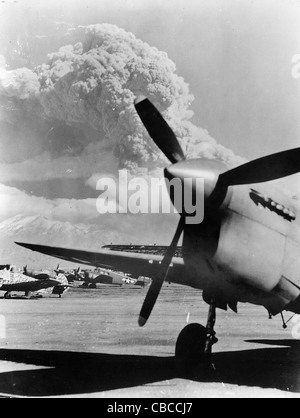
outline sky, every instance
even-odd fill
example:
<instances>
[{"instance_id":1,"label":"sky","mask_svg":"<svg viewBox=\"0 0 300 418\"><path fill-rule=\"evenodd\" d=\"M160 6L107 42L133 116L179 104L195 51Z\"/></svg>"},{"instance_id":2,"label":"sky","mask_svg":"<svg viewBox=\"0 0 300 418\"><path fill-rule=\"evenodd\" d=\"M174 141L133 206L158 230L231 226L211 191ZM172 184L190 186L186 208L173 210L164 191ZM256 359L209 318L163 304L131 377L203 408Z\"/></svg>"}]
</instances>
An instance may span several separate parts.
<instances>
[{"instance_id":1,"label":"sky","mask_svg":"<svg viewBox=\"0 0 300 418\"><path fill-rule=\"evenodd\" d=\"M48 62L48 54L57 52L60 47L80 41L85 37L76 27L107 23L131 33L144 43L145 56L141 63L136 40L132 58L137 77L142 76L137 62L145 69L154 67L147 80L128 86L135 92L141 89L154 97L161 109L167 112L170 122L192 155L219 157L231 163L235 155L249 160L272 153L299 146L300 130L299 114L300 102L300 79L293 77L293 57L300 54L300 0L25 0L3 0L0 4L0 91L0 170L3 210L0 214L0 222L18 213L28 213L35 205L35 213L44 212L54 220L64 221L67 215L58 216L56 208L73 200L72 215L75 207L89 208L76 222L85 222L85 214L90 221L90 200L96 197L95 187L90 187L91 179L96 173L117 175L118 168L137 168L147 175L157 166L162 167L164 163L143 136L135 122L126 101L128 93L122 80L123 74L113 82L123 84L121 94L115 84L108 100L112 106L119 106L126 116L120 121L105 106L99 110L105 99L105 94L97 101L91 86L93 77L86 76L90 68L86 61L79 64L78 74L84 70L81 88L89 90L81 105L73 106L75 84L66 77L70 68L74 69L74 57L67 54L55 55L49 68L37 71L45 83L49 83L37 101L36 92L40 85L33 72L35 67ZM113 32L114 42L122 38L124 52L131 41L126 34L120 35L109 26L107 32ZM297 188L300 180L296 177L288 182ZM11 198L15 202L13 211L6 210ZM136 137L130 138L130 130L133 126L137 131ZM120 93L120 102L113 104L114 97ZM127 66L132 64L126 58L121 58ZM55 90L50 92L50 83L55 83ZM102 64L109 70L109 60ZM165 99L170 107L166 108Z\"/></svg>"}]
</instances>

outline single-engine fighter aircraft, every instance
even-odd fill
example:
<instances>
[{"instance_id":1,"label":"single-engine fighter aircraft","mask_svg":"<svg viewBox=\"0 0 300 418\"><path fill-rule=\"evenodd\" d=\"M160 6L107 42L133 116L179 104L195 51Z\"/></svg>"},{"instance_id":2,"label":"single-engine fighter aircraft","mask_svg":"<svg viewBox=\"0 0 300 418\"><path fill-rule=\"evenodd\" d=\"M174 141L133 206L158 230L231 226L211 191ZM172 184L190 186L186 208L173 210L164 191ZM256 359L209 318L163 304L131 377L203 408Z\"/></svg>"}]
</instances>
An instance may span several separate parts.
<instances>
[{"instance_id":1,"label":"single-engine fighter aircraft","mask_svg":"<svg viewBox=\"0 0 300 418\"><path fill-rule=\"evenodd\" d=\"M40 295L49 295L51 294L59 296L60 299L64 293L68 291L69 287L69 282L66 276L62 270L61 271L58 264L57 269L52 271L48 270L39 270L41 271L33 270L29 270L27 266L24 267L23 272L24 275L47 283L47 280L54 280L60 283L53 287L49 287L41 289L38 293Z\"/></svg>"},{"instance_id":2,"label":"single-engine fighter aircraft","mask_svg":"<svg viewBox=\"0 0 300 418\"><path fill-rule=\"evenodd\" d=\"M68 284L65 278L59 276L55 279L50 277L44 278L34 278L18 272L15 266L11 266L7 265L3 270L0 270L0 291L6 292L4 298L9 300L12 296L12 292L25 292L25 296L29 298L33 295L31 294L46 289L56 295L60 296L64 293L68 286Z\"/></svg>"},{"instance_id":3,"label":"single-engine fighter aircraft","mask_svg":"<svg viewBox=\"0 0 300 418\"><path fill-rule=\"evenodd\" d=\"M123 273L114 272L101 269L96 269L93 271L83 271L82 273L80 268L76 273L76 280L82 281L84 282L83 287L96 288L98 284L116 286L122 286L127 278ZM136 280L129 279L135 284Z\"/></svg>"},{"instance_id":4,"label":"single-engine fighter aircraft","mask_svg":"<svg viewBox=\"0 0 300 418\"><path fill-rule=\"evenodd\" d=\"M205 219L200 225L189 225L186 221L187 214L182 213L172 244L166 250L164 256L160 255L104 250L97 252L79 251L28 244L19 244L23 247L65 260L107 268L114 268L131 274L135 277L146 276L153 279L140 314L139 323L141 327L145 325L152 311L164 281L173 282L203 290L203 299L210 306L206 328L192 324L183 330L177 341L176 354L180 360L195 360L210 358L213 344L217 342L214 329L217 308L226 310L229 306L235 313L239 302L264 306L271 315L282 314L283 310L300 314L300 204L267 182L300 173L300 148L282 152L253 161L231 170L225 163L213 160L201 159L187 160L175 135L160 113L148 99L140 96L135 102L136 110L148 132L156 144L170 161L172 165L164 170L167 179L205 179L204 192L191 185L193 198L201 193L205 203ZM182 258L174 257L181 234L183 233ZM170 198L175 202L171 192Z\"/></svg>"},{"instance_id":5,"label":"single-engine fighter aircraft","mask_svg":"<svg viewBox=\"0 0 300 418\"><path fill-rule=\"evenodd\" d=\"M51 271L47 270L30 270L28 267L28 265L26 265L23 270L23 274L30 277L41 280L47 279L51 277L54 277L61 273L63 274L63 272L59 269L59 265L58 265L56 270Z\"/></svg>"},{"instance_id":6,"label":"single-engine fighter aircraft","mask_svg":"<svg viewBox=\"0 0 300 418\"><path fill-rule=\"evenodd\" d=\"M101 269L97 268L93 271L83 271L82 273L80 267L75 273L76 280L82 281L84 282L83 287L86 287L94 289L97 287L97 284L115 286L132 285L136 286L145 287L147 280L145 279L134 279L123 273L114 271Z\"/></svg>"}]
</instances>

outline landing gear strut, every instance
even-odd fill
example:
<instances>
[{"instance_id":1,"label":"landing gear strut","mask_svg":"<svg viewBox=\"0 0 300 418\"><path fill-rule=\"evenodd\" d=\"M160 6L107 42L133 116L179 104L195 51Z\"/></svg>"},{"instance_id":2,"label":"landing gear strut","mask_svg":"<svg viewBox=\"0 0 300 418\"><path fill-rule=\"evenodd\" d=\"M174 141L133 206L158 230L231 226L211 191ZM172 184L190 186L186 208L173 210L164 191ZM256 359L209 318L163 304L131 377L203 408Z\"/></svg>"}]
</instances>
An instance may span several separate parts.
<instances>
[{"instance_id":1,"label":"landing gear strut","mask_svg":"<svg viewBox=\"0 0 300 418\"><path fill-rule=\"evenodd\" d=\"M213 345L217 343L218 339L216 338L216 334L214 330L215 325L216 321L216 306L214 301L211 301L210 307L209 310L208 318L206 330L207 332L206 337L205 352L204 350L205 356L206 356L208 361L211 362L212 349Z\"/></svg>"},{"instance_id":2,"label":"landing gear strut","mask_svg":"<svg viewBox=\"0 0 300 418\"><path fill-rule=\"evenodd\" d=\"M288 328L286 321L285 323L285 319L283 313L284 312L281 312L281 316L283 324L283 329L287 329L287 326Z\"/></svg>"},{"instance_id":3,"label":"landing gear strut","mask_svg":"<svg viewBox=\"0 0 300 418\"><path fill-rule=\"evenodd\" d=\"M211 301L206 328L204 326L197 324L191 324L184 328L178 338L176 346L176 362L178 370L180 373L197 376L199 370L210 370L214 369L212 362L212 346L218 342L214 328L216 320L216 305L214 301Z\"/></svg>"},{"instance_id":4,"label":"landing gear strut","mask_svg":"<svg viewBox=\"0 0 300 418\"><path fill-rule=\"evenodd\" d=\"M11 299L12 297L11 292L6 292L4 296L5 299Z\"/></svg>"}]
</instances>

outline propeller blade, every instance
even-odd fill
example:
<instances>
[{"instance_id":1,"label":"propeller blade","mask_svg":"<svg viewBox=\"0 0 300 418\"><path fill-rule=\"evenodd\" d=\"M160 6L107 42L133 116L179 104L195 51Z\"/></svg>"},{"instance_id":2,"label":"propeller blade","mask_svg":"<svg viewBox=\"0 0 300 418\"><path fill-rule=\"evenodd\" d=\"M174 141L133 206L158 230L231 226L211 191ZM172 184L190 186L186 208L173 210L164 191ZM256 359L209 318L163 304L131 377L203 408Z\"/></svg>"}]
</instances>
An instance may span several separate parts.
<instances>
[{"instance_id":1,"label":"propeller blade","mask_svg":"<svg viewBox=\"0 0 300 418\"><path fill-rule=\"evenodd\" d=\"M184 217L181 217L178 227L172 242L166 253L161 265L161 268L159 272L157 277L153 280L141 310L139 320L139 324L141 327L145 325L149 318L155 305L163 284L167 277L170 267L172 260L176 251L177 245L185 226L185 221Z\"/></svg>"},{"instance_id":2,"label":"propeller blade","mask_svg":"<svg viewBox=\"0 0 300 418\"><path fill-rule=\"evenodd\" d=\"M173 131L162 116L160 112L156 108L148 99L143 96L139 96L135 101L135 107L138 114L149 134L156 144L164 154L168 158L172 164L185 160L185 157L182 149Z\"/></svg>"},{"instance_id":3,"label":"propeller blade","mask_svg":"<svg viewBox=\"0 0 300 418\"><path fill-rule=\"evenodd\" d=\"M220 176L219 180L221 185L227 187L237 185L242 185L267 182L293 175L300 172L300 148L290 150L271 155L252 161L234 169L226 172Z\"/></svg>"}]
</instances>

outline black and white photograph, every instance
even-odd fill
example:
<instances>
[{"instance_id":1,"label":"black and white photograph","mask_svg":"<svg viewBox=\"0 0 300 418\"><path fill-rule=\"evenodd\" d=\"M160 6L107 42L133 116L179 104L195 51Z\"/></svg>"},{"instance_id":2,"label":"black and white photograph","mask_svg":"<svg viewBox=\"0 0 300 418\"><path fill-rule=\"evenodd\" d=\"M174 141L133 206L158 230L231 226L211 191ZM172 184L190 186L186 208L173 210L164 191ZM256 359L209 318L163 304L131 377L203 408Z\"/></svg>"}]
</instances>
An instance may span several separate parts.
<instances>
[{"instance_id":1,"label":"black and white photograph","mask_svg":"<svg viewBox=\"0 0 300 418\"><path fill-rule=\"evenodd\" d=\"M162 413L186 415L196 412L198 398L300 398L300 0L0 0L0 398L102 398L103 413L127 413L135 416Z\"/></svg>"}]
</instances>

